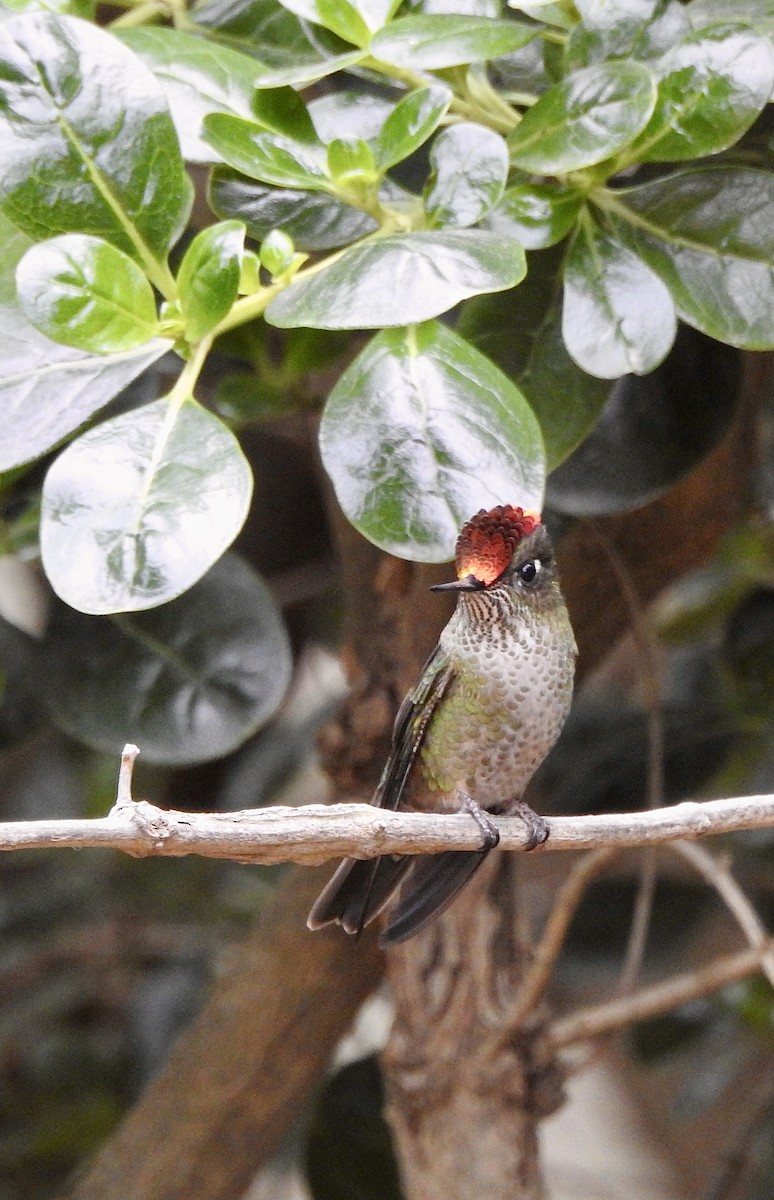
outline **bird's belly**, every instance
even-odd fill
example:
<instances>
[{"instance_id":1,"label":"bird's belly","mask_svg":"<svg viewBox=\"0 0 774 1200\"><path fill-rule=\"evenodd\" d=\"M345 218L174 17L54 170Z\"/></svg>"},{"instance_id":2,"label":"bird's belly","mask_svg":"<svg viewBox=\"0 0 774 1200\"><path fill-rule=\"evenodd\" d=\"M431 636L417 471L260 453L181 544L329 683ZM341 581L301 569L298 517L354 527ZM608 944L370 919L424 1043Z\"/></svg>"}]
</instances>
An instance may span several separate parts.
<instances>
[{"instance_id":1,"label":"bird's belly","mask_svg":"<svg viewBox=\"0 0 774 1200\"><path fill-rule=\"evenodd\" d=\"M573 654L561 646L534 645L528 637L513 640L504 652L502 645L489 655L482 653L468 661L433 718L421 751L421 786L415 789L414 803L419 807L458 809L457 787L463 786L483 808L507 810L509 805L520 799L530 779L555 742L569 709L572 689Z\"/></svg>"}]
</instances>

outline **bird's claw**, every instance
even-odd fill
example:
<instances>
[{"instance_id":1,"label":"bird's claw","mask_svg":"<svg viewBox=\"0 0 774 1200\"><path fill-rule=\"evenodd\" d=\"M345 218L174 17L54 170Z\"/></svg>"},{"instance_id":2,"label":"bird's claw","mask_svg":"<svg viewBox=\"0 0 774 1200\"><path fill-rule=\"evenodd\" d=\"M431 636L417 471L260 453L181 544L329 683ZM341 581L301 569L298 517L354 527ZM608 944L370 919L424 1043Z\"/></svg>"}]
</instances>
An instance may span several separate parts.
<instances>
[{"instance_id":1,"label":"bird's claw","mask_svg":"<svg viewBox=\"0 0 774 1200\"><path fill-rule=\"evenodd\" d=\"M548 822L523 801L519 801L513 807L511 811L522 819L527 829L527 840L524 846L524 851L531 851L548 840L550 829Z\"/></svg>"},{"instance_id":2,"label":"bird's claw","mask_svg":"<svg viewBox=\"0 0 774 1200\"><path fill-rule=\"evenodd\" d=\"M487 852L493 849L499 844L500 838L499 831L487 814L483 812L473 797L460 789L460 793L464 807L474 819L482 834L483 838L482 852Z\"/></svg>"}]
</instances>

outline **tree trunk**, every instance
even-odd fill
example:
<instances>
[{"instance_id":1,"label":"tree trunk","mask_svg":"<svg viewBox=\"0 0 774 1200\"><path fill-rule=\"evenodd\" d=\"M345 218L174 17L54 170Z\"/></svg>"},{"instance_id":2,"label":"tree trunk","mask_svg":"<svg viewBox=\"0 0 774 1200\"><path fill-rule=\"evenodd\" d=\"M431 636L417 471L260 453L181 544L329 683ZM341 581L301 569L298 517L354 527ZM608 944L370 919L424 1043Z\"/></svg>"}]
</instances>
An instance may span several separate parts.
<instances>
[{"instance_id":1,"label":"tree trunk","mask_svg":"<svg viewBox=\"0 0 774 1200\"><path fill-rule=\"evenodd\" d=\"M538 1200L543 1195L537 1144L538 1120L558 1108L562 1098L561 1076L544 1037L546 1009L531 1013L527 1024L515 1028L509 1016L518 991L526 950L520 931L512 877L518 856L494 853L454 904L423 933L388 952L388 973L398 1011L384 1058L389 1100L388 1114L395 1136L407 1194L411 1200L449 1200L454 1197L484 1197L488 1200Z\"/></svg>"}]
</instances>

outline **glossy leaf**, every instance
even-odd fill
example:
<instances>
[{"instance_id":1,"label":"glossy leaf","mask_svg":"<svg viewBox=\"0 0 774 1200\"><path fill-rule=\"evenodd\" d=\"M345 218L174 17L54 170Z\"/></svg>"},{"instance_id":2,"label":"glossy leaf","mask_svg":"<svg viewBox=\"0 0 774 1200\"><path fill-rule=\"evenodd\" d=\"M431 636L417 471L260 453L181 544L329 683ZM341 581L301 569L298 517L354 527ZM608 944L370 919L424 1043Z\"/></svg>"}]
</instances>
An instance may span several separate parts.
<instances>
[{"instance_id":1,"label":"glossy leaf","mask_svg":"<svg viewBox=\"0 0 774 1200\"><path fill-rule=\"evenodd\" d=\"M265 584L242 560L228 554L183 596L153 611L112 618L86 615L57 604L38 659L47 679L46 698L57 722L77 739L115 755L129 739L141 746L144 760L157 763L190 764L220 757L233 750L269 720L283 698L290 679L291 653L282 619Z\"/></svg>"},{"instance_id":2,"label":"glossy leaf","mask_svg":"<svg viewBox=\"0 0 774 1200\"><path fill-rule=\"evenodd\" d=\"M687 11L677 0L605 0L604 4L596 0L587 0L576 5L582 19L574 28L568 40L565 56L566 69L576 69L604 59L631 58L641 62L657 60L691 29Z\"/></svg>"},{"instance_id":3,"label":"glossy leaf","mask_svg":"<svg viewBox=\"0 0 774 1200\"><path fill-rule=\"evenodd\" d=\"M205 228L192 241L184 257L177 277L178 295L185 322L185 333L189 341L196 342L211 332L230 310L238 295L245 234L245 227L240 221L225 221Z\"/></svg>"},{"instance_id":4,"label":"glossy leaf","mask_svg":"<svg viewBox=\"0 0 774 1200\"><path fill-rule=\"evenodd\" d=\"M749 349L761 349L774 347L774 224L770 218L774 207L774 175L750 168L720 167L689 170L630 189L600 195L607 215L619 237L661 277L671 293L678 315L690 324L721 341Z\"/></svg>"},{"instance_id":5,"label":"glossy leaf","mask_svg":"<svg viewBox=\"0 0 774 1200\"><path fill-rule=\"evenodd\" d=\"M550 26L565 30L571 30L577 19L575 15L562 0L533 0L533 3L514 3L508 6Z\"/></svg>"},{"instance_id":6,"label":"glossy leaf","mask_svg":"<svg viewBox=\"0 0 774 1200\"><path fill-rule=\"evenodd\" d=\"M216 43L222 41L239 45L273 70L293 69L308 66L319 58L319 52L313 46L301 21L277 0L205 0L190 9L190 16L197 26L202 26Z\"/></svg>"},{"instance_id":7,"label":"glossy leaf","mask_svg":"<svg viewBox=\"0 0 774 1200\"><path fill-rule=\"evenodd\" d=\"M526 265L520 244L483 231L445 231L387 235L350 248L323 270L307 278L297 280L271 302L266 311L266 320L281 327L307 326L313 328L338 329L372 328L424 321L446 311L471 295L513 287L524 277Z\"/></svg>"},{"instance_id":8,"label":"glossy leaf","mask_svg":"<svg viewBox=\"0 0 774 1200\"><path fill-rule=\"evenodd\" d=\"M354 90L345 90L325 94L309 102L308 110L314 124L319 140L326 144L338 137L348 136L367 139L376 139L387 118L403 101L399 101L397 105L387 97Z\"/></svg>"},{"instance_id":9,"label":"glossy leaf","mask_svg":"<svg viewBox=\"0 0 774 1200\"><path fill-rule=\"evenodd\" d=\"M292 140L283 135L266 132L253 122L221 114L215 114L206 118L204 123L205 139L210 142L228 164L245 175L281 187L288 187L305 190L331 190L333 185L326 168L324 151Z\"/></svg>"},{"instance_id":10,"label":"glossy leaf","mask_svg":"<svg viewBox=\"0 0 774 1200\"><path fill-rule=\"evenodd\" d=\"M322 79L356 66L368 56L366 50L353 50L337 55L271 71L256 83L258 87L274 88L288 85L302 87L308 86Z\"/></svg>"},{"instance_id":11,"label":"glossy leaf","mask_svg":"<svg viewBox=\"0 0 774 1200\"><path fill-rule=\"evenodd\" d=\"M741 25L723 25L692 34L673 49L660 66L662 74L655 111L634 149L640 161L678 161L716 153L733 144L750 126L767 103L774 87L774 50L768 41Z\"/></svg>"},{"instance_id":12,"label":"glossy leaf","mask_svg":"<svg viewBox=\"0 0 774 1200\"><path fill-rule=\"evenodd\" d=\"M452 98L452 93L445 87L433 86L412 91L395 105L373 141L373 150L376 161L382 170L386 170L406 158L422 145L435 131L446 113Z\"/></svg>"},{"instance_id":13,"label":"glossy leaf","mask_svg":"<svg viewBox=\"0 0 774 1200\"><path fill-rule=\"evenodd\" d=\"M329 173L336 183L346 185L354 179L373 181L376 177L376 167L371 147L364 138L336 138L327 146L327 164Z\"/></svg>"},{"instance_id":14,"label":"glossy leaf","mask_svg":"<svg viewBox=\"0 0 774 1200\"><path fill-rule=\"evenodd\" d=\"M216 45L192 34L160 25L118 30L116 34L152 71L164 90L184 157L189 162L215 162L218 158L216 152L202 139L202 121L208 113L218 112L249 118L252 114L252 101L257 80L268 69L255 59L230 47Z\"/></svg>"},{"instance_id":15,"label":"glossy leaf","mask_svg":"<svg viewBox=\"0 0 774 1200\"><path fill-rule=\"evenodd\" d=\"M770 0L744 0L744 7L740 9L739 0L692 0L686 11L689 21L694 28L701 29L724 22L742 20L760 34L769 37L774 36L774 3Z\"/></svg>"},{"instance_id":16,"label":"glossy leaf","mask_svg":"<svg viewBox=\"0 0 774 1200\"><path fill-rule=\"evenodd\" d=\"M294 141L314 146L319 145L319 138L306 105L297 92L289 86L274 88L259 88L253 96L252 107L253 114L259 123L268 130L286 136Z\"/></svg>"},{"instance_id":17,"label":"glossy leaf","mask_svg":"<svg viewBox=\"0 0 774 1200\"><path fill-rule=\"evenodd\" d=\"M457 335L434 321L412 329L386 330L376 336L345 372L327 400L320 429L321 454L343 510L355 527L378 546L400 557L433 562L452 558L459 527L477 509L507 502L540 509L544 482L543 447L537 422L519 390L488 360Z\"/></svg>"},{"instance_id":18,"label":"glossy leaf","mask_svg":"<svg viewBox=\"0 0 774 1200\"><path fill-rule=\"evenodd\" d=\"M593 429L610 391L610 384L584 372L568 354L561 333L563 255L559 249L529 254L529 269L525 281L513 291L478 297L468 302L462 310L458 328L462 335L497 364L525 395L537 417L541 427L549 470L554 470Z\"/></svg>"},{"instance_id":19,"label":"glossy leaf","mask_svg":"<svg viewBox=\"0 0 774 1200\"><path fill-rule=\"evenodd\" d=\"M220 420L189 399L176 413L165 398L95 426L73 443L55 460L46 477L42 494L41 549L44 568L55 592L67 603L85 613L104 614L152 608L175 598L201 578L234 539L246 516L252 489L251 472L233 435Z\"/></svg>"},{"instance_id":20,"label":"glossy leaf","mask_svg":"<svg viewBox=\"0 0 774 1200\"><path fill-rule=\"evenodd\" d=\"M3 0L0 10L0 21L7 19L11 13L16 13L45 11L78 17L87 20L94 20L96 5L95 0Z\"/></svg>"},{"instance_id":21,"label":"glossy leaf","mask_svg":"<svg viewBox=\"0 0 774 1200\"><path fill-rule=\"evenodd\" d=\"M248 179L226 168L217 168L212 175L210 185L210 204L220 217L236 217L243 221L252 237L261 240L273 229L282 228L292 239L297 249L304 251L329 249L347 244L375 230L378 226L374 219L326 193L277 188Z\"/></svg>"},{"instance_id":22,"label":"glossy leaf","mask_svg":"<svg viewBox=\"0 0 774 1200\"><path fill-rule=\"evenodd\" d=\"M171 342L156 339L132 350L106 355L87 353L56 344L35 329L22 314L18 303L14 275L16 264L30 245L28 239L14 231L0 215L0 241L3 251L0 261L0 410L3 432L0 442L0 473L40 457L77 429L170 348Z\"/></svg>"},{"instance_id":23,"label":"glossy leaf","mask_svg":"<svg viewBox=\"0 0 774 1200\"><path fill-rule=\"evenodd\" d=\"M370 53L376 59L402 67L418 70L433 70L470 63L487 61L509 53L528 43L538 33L538 28L510 20L450 14L412 15L395 19L371 40Z\"/></svg>"},{"instance_id":24,"label":"glossy leaf","mask_svg":"<svg viewBox=\"0 0 774 1200\"><path fill-rule=\"evenodd\" d=\"M577 363L590 374L611 380L628 373L644 374L654 369L668 353L676 335L677 321L669 291L659 277L636 255L606 234L587 218L580 223L566 259L564 277L563 337L568 350Z\"/></svg>"},{"instance_id":25,"label":"glossy leaf","mask_svg":"<svg viewBox=\"0 0 774 1200\"><path fill-rule=\"evenodd\" d=\"M434 142L430 154L431 176L425 195L425 208L431 225L467 227L479 222L501 197L508 174L508 149L502 137L481 125L461 122L442 132Z\"/></svg>"},{"instance_id":26,"label":"glossy leaf","mask_svg":"<svg viewBox=\"0 0 774 1200\"><path fill-rule=\"evenodd\" d=\"M87 235L69 234L45 242L31 248L19 263L16 275L18 295L26 317L38 330L57 342L99 354L130 350L147 342L156 335L158 322L153 291L146 278L134 261L109 243Z\"/></svg>"},{"instance_id":27,"label":"glossy leaf","mask_svg":"<svg viewBox=\"0 0 774 1200\"><path fill-rule=\"evenodd\" d=\"M13 19L0 26L0 159L5 165L0 177L0 205L16 226L37 240L64 232L90 233L103 237L142 263L160 261L181 233L190 210L192 190L183 167L176 136L161 87L146 66L112 36L82 21L40 13Z\"/></svg>"},{"instance_id":28,"label":"glossy leaf","mask_svg":"<svg viewBox=\"0 0 774 1200\"><path fill-rule=\"evenodd\" d=\"M400 3L400 0L282 0L284 5L303 19L322 26L343 38L358 45L365 45L371 35L384 26Z\"/></svg>"},{"instance_id":29,"label":"glossy leaf","mask_svg":"<svg viewBox=\"0 0 774 1200\"><path fill-rule=\"evenodd\" d=\"M599 419L590 434L549 479L547 499L551 507L570 514L592 516L632 510L660 496L701 461L725 433L736 411L740 370L738 354L684 326L679 331L675 349L656 370L642 377L626 375L614 384ZM707 380L711 380L711 404L707 392Z\"/></svg>"},{"instance_id":30,"label":"glossy leaf","mask_svg":"<svg viewBox=\"0 0 774 1200\"><path fill-rule=\"evenodd\" d=\"M572 73L541 96L508 139L514 164L534 173L563 174L599 163L615 154L635 138L646 125L654 108L656 96L656 79L646 66L634 62L611 61L588 67Z\"/></svg>"},{"instance_id":31,"label":"glossy leaf","mask_svg":"<svg viewBox=\"0 0 774 1200\"><path fill-rule=\"evenodd\" d=\"M282 0L283 5L302 19L323 26L348 42L363 47L368 43L371 31L361 12L360 5L346 0Z\"/></svg>"},{"instance_id":32,"label":"glossy leaf","mask_svg":"<svg viewBox=\"0 0 774 1200\"><path fill-rule=\"evenodd\" d=\"M486 217L485 227L497 233L516 238L527 250L547 248L562 240L574 226L584 200L584 194L576 189L563 187L555 183L536 183L528 182L506 189L500 201Z\"/></svg>"}]
</instances>

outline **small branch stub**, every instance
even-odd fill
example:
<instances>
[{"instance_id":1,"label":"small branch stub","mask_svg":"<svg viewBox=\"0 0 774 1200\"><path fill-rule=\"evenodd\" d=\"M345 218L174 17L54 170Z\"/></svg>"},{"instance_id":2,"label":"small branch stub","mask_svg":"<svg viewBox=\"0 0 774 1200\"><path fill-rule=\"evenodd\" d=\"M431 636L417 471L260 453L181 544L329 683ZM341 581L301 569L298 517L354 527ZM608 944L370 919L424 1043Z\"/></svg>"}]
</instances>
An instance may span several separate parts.
<instances>
[{"instance_id":1,"label":"small branch stub","mask_svg":"<svg viewBox=\"0 0 774 1200\"><path fill-rule=\"evenodd\" d=\"M129 743L124 746L121 758L116 800L114 810L133 803L131 786L134 764L140 752L139 746Z\"/></svg>"}]
</instances>

